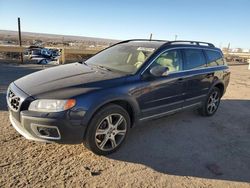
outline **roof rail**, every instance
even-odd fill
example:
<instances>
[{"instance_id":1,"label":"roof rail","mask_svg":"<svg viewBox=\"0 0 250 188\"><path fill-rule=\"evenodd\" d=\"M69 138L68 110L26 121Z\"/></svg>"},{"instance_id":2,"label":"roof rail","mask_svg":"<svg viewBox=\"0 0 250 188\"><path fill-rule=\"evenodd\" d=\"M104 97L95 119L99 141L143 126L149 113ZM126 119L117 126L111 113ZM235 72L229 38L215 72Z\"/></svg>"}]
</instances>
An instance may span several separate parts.
<instances>
[{"instance_id":1,"label":"roof rail","mask_svg":"<svg viewBox=\"0 0 250 188\"><path fill-rule=\"evenodd\" d=\"M130 40L126 40L118 42L119 43L125 43L133 41L150 41L163 42L170 42L166 40L162 40L150 39L152 40L148 39L128 39Z\"/></svg>"},{"instance_id":2,"label":"roof rail","mask_svg":"<svg viewBox=\"0 0 250 188\"><path fill-rule=\"evenodd\" d=\"M177 40L175 41L170 41L165 44L181 43L189 43L193 45L196 45L201 46L201 44L205 44L209 46L210 47L216 47L211 43L196 41L191 41L181 40Z\"/></svg>"}]
</instances>

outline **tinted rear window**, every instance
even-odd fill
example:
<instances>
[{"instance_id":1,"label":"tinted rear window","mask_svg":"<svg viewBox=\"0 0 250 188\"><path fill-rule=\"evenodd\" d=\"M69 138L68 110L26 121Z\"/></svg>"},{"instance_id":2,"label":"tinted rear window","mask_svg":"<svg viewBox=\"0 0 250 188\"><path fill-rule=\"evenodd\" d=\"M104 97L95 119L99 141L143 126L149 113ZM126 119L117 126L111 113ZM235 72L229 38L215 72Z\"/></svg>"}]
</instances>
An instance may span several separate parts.
<instances>
[{"instance_id":1,"label":"tinted rear window","mask_svg":"<svg viewBox=\"0 0 250 188\"><path fill-rule=\"evenodd\" d=\"M202 51L203 50L197 49L185 49L184 51L186 62L185 60L184 69L186 70L198 68L207 66L206 65L206 60L204 55Z\"/></svg>"},{"instance_id":2,"label":"tinted rear window","mask_svg":"<svg viewBox=\"0 0 250 188\"><path fill-rule=\"evenodd\" d=\"M224 63L223 58L220 52L216 51L209 50L205 50L206 56L207 54L208 62L208 66L214 66L223 65Z\"/></svg>"}]
</instances>

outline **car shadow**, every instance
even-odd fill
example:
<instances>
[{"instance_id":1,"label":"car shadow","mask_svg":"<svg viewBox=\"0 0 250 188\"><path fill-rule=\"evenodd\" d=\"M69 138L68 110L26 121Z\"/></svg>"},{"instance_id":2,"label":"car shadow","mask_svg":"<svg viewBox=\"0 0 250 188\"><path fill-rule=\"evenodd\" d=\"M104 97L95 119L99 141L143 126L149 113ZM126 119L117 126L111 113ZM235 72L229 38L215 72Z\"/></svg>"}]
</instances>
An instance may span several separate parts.
<instances>
[{"instance_id":1,"label":"car shadow","mask_svg":"<svg viewBox=\"0 0 250 188\"><path fill-rule=\"evenodd\" d=\"M139 164L149 167L158 172L172 175L185 176L189 176L214 179L235 181L250 182L250 104L250 100L222 100L220 108L214 116L210 117L202 117L197 115L197 112L187 111L167 117L151 121L137 126L132 129L125 144L116 152L107 157L116 160Z\"/></svg>"}]
</instances>

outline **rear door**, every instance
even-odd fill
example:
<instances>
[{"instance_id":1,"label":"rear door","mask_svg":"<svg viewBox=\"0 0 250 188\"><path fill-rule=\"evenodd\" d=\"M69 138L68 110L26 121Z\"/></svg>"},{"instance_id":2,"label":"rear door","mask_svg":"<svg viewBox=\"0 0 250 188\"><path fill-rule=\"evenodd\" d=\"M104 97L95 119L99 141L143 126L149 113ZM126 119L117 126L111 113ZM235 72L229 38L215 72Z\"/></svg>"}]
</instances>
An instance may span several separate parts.
<instances>
[{"instance_id":1,"label":"rear door","mask_svg":"<svg viewBox=\"0 0 250 188\"><path fill-rule=\"evenodd\" d=\"M184 97L185 98L184 107L200 104L201 101L205 99L210 87L211 81L212 78L213 80L213 75L214 73L210 70L207 69L207 63L205 55L203 50L194 48L195 49L191 49L187 48L189 49L183 49L184 61L185 79L184 77L185 82L185 86Z\"/></svg>"}]
</instances>

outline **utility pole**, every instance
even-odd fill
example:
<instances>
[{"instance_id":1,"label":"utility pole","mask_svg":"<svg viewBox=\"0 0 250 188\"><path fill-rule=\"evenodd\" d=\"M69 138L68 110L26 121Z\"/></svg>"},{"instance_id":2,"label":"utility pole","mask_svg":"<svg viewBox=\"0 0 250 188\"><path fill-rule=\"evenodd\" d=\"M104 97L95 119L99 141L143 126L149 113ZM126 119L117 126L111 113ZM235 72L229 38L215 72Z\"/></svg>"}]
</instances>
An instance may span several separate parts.
<instances>
[{"instance_id":1,"label":"utility pole","mask_svg":"<svg viewBox=\"0 0 250 188\"><path fill-rule=\"evenodd\" d=\"M19 40L19 46L22 47L21 33L21 28L20 19L18 16L18 26ZM20 52L21 63L23 64L23 52Z\"/></svg>"},{"instance_id":2,"label":"utility pole","mask_svg":"<svg viewBox=\"0 0 250 188\"><path fill-rule=\"evenodd\" d=\"M175 35L175 42L177 39L178 35Z\"/></svg>"},{"instance_id":3,"label":"utility pole","mask_svg":"<svg viewBox=\"0 0 250 188\"><path fill-rule=\"evenodd\" d=\"M152 32L150 35L150 42L152 39Z\"/></svg>"},{"instance_id":4,"label":"utility pole","mask_svg":"<svg viewBox=\"0 0 250 188\"><path fill-rule=\"evenodd\" d=\"M230 47L230 43L229 41L227 49L229 53Z\"/></svg>"}]
</instances>

